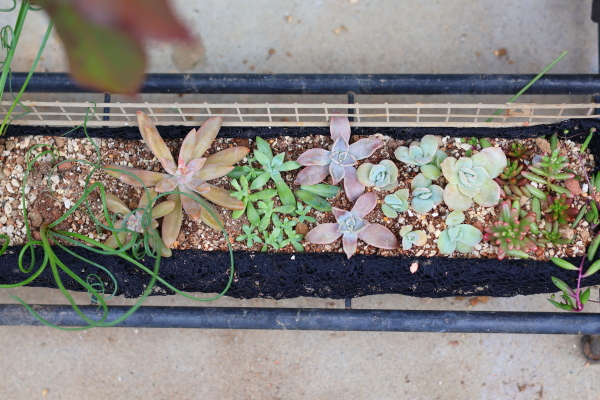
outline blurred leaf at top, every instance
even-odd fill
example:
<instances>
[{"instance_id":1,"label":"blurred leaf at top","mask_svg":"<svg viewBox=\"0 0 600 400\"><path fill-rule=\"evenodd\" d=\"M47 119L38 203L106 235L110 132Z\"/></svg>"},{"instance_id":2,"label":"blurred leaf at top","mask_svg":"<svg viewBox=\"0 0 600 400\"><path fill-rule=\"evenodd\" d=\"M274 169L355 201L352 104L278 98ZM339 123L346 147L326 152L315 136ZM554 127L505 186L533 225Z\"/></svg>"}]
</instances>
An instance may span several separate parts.
<instances>
[{"instance_id":1,"label":"blurred leaf at top","mask_svg":"<svg viewBox=\"0 0 600 400\"><path fill-rule=\"evenodd\" d=\"M167 0L33 0L34 3L44 8L51 18L67 52L72 75L84 86L100 91L132 94L137 92L142 84L146 62L143 42L148 39L173 40L191 40L187 30L175 17Z\"/></svg>"}]
</instances>

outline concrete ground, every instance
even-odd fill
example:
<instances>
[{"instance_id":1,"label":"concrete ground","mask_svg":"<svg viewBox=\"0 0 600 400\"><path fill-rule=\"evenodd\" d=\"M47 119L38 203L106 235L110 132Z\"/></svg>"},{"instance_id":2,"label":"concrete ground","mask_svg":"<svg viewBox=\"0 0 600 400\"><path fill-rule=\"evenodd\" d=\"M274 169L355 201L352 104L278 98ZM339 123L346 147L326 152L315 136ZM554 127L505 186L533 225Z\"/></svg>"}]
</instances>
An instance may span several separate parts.
<instances>
[{"instance_id":1,"label":"concrete ground","mask_svg":"<svg viewBox=\"0 0 600 400\"><path fill-rule=\"evenodd\" d=\"M598 399L598 366L588 364L580 354L579 336L409 333L340 333L336 332L143 329L98 329L75 333L62 332L42 327L0 327L0 399L89 399L93 398L156 399ZM278 2L264 1L182 1L173 2L186 23L201 37L205 50L198 65L185 71L201 72L346 73L537 73L566 49L570 54L551 71L555 73L597 73L597 27L590 20L591 1L530 0L526 1L417 1L409 2L354 0ZM420 299L388 295L355 299L354 308L545 311L553 311L543 296L518 297L471 304L469 299ZM18 71L27 70L45 29L43 14L31 14L13 68ZM210 305L219 306L300 307L344 307L341 301L303 298L283 301L251 300L246 301L224 298ZM22 288L0 291L0 303L14 302L8 295L16 295L33 304L65 303L56 290ZM179 72L171 45L158 43L151 47L151 72ZM57 72L67 70L60 44L53 37L38 69ZM362 97L357 101L475 101L471 98L442 96L389 96L374 98ZM219 101L298 101L298 96L220 96ZM524 102L590 101L583 96L542 97L526 95ZM149 299L148 304L197 306L190 300L175 296ZM184 96L179 102L212 101L217 96ZM332 97L312 96L301 101L329 102ZM14 20L14 14L0 16L0 25ZM502 101L504 97L482 96L478 101ZM130 304L131 300L115 299L110 304ZM93 100L97 97L87 95L78 99ZM85 295L75 295L85 305Z\"/></svg>"}]
</instances>

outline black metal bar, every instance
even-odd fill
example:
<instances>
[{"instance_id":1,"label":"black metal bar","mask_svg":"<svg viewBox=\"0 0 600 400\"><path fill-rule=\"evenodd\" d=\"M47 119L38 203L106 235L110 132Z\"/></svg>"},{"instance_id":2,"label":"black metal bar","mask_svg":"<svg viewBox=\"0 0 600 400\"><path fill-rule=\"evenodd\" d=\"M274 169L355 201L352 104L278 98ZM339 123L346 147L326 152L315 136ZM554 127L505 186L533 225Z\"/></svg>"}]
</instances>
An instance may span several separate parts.
<instances>
[{"instance_id":1,"label":"black metal bar","mask_svg":"<svg viewBox=\"0 0 600 400\"><path fill-rule=\"evenodd\" d=\"M348 298L346 299L345 300L345 309L352 309L352 298Z\"/></svg>"},{"instance_id":2,"label":"black metal bar","mask_svg":"<svg viewBox=\"0 0 600 400\"><path fill-rule=\"evenodd\" d=\"M104 93L104 102L106 103L110 103L111 101L111 94L109 93ZM110 112L110 107L104 107L104 114L109 114ZM108 115L104 115L103 117L103 121L109 121L110 116Z\"/></svg>"},{"instance_id":3,"label":"black metal bar","mask_svg":"<svg viewBox=\"0 0 600 400\"><path fill-rule=\"evenodd\" d=\"M348 92L347 95L347 103L350 104L354 104L355 102L355 93L353 92ZM353 108L349 108L348 110L348 114L355 114L355 109ZM349 121L350 122L354 122L355 118L353 117L348 117Z\"/></svg>"},{"instance_id":4,"label":"black metal bar","mask_svg":"<svg viewBox=\"0 0 600 400\"><path fill-rule=\"evenodd\" d=\"M146 306L141 308L118 326L123 327L169 328L236 329L314 330L351 331L428 332L499 333L576 334L600 334L600 317L594 314L574 313L500 312L405 311L385 310L307 309L267 308L167 307ZM47 321L60 326L82 326L81 319L68 305L37 305L32 307ZM41 325L22 305L0 305L0 325ZM122 315L129 308L124 306L110 308L109 321ZM86 306L81 308L90 318L98 318L100 314L96 306Z\"/></svg>"},{"instance_id":5,"label":"black metal bar","mask_svg":"<svg viewBox=\"0 0 600 400\"><path fill-rule=\"evenodd\" d=\"M141 93L169 93L186 94L193 93L236 94L346 94L350 91L358 95L373 94L401 94L418 95L445 94L514 94L529 82L535 75L432 74L194 74L149 74L142 88ZM544 95L591 94L600 93L600 76L595 74L561 75L551 74L544 76L528 90L528 94ZM34 73L27 87L27 92L74 93L91 91L80 86L66 73ZM12 80L13 91L18 91L25 80L26 73L14 73Z\"/></svg>"}]
</instances>

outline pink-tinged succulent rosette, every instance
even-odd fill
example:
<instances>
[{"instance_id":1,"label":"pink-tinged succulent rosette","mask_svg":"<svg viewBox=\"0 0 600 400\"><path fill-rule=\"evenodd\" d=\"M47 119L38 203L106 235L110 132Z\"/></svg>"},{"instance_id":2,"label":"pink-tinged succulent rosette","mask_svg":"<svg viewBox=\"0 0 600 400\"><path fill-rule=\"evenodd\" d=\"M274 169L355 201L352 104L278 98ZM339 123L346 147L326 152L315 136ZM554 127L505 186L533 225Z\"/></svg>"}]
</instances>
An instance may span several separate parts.
<instances>
[{"instance_id":1,"label":"pink-tinged succulent rosette","mask_svg":"<svg viewBox=\"0 0 600 400\"><path fill-rule=\"evenodd\" d=\"M349 144L350 136L350 124L347 117L335 116L331 118L330 134L334 143L331 150L319 149L312 149L305 152L297 159L298 163L306 167L298 175L294 183L298 185L313 185L323 181L330 174L334 185L344 180L344 187L347 198L354 202L364 193L364 185L358 181L356 168L357 162L370 156L385 143L378 138L368 138L359 140L353 144Z\"/></svg>"},{"instance_id":2,"label":"pink-tinged succulent rosette","mask_svg":"<svg viewBox=\"0 0 600 400\"><path fill-rule=\"evenodd\" d=\"M310 231L305 238L308 242L316 244L329 244L336 240L341 236L344 251L349 259L356 253L358 239L362 240L368 244L383 249L395 249L399 248L399 242L393 233L387 228L379 224L371 223L364 219L375 207L377 203L377 195L373 192L369 192L360 196L356 201L354 206L351 211L348 211L333 207L332 210L337 222L333 223L327 223L319 225Z\"/></svg>"}]
</instances>

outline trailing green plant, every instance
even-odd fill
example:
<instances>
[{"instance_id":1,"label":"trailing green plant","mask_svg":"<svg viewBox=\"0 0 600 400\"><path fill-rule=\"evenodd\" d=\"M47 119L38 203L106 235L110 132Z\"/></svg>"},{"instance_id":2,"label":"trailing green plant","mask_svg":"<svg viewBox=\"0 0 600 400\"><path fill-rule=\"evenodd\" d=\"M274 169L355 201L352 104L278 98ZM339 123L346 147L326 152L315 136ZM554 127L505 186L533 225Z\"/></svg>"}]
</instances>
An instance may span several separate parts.
<instances>
[{"instance_id":1,"label":"trailing green plant","mask_svg":"<svg viewBox=\"0 0 600 400\"><path fill-rule=\"evenodd\" d=\"M433 185L431 180L427 178L420 172L412 181L411 184L412 193L413 197L411 201L411 205L414 211L421 214L425 214L443 201L443 189L437 185Z\"/></svg>"},{"instance_id":2,"label":"trailing green plant","mask_svg":"<svg viewBox=\"0 0 600 400\"><path fill-rule=\"evenodd\" d=\"M357 168L357 175L358 179L361 184L367 187L376 187L385 190L393 190L397 188L398 184L398 169L392 161L388 160L382 160L379 164L375 165L371 163L364 163Z\"/></svg>"},{"instance_id":3,"label":"trailing green plant","mask_svg":"<svg viewBox=\"0 0 600 400\"><path fill-rule=\"evenodd\" d=\"M218 134L222 121L222 117L213 117L204 122L198 130L192 129L183 141L177 164L151 119L139 110L137 114L140 132L145 142L164 168L167 173L162 173L137 169L119 165L105 165L104 167L109 174L132 186L154 187L157 193L173 192L172 199L177 205L173 211L164 217L162 232L163 241L167 247L171 247L179 234L183 209L193 221L200 220L217 231L223 223L222 218L210 204L201 205L198 195L225 208L242 211L245 207L241 200L231 196L229 191L205 182L224 176L234 168L231 164L235 164L246 156L250 150L244 146L231 147L206 157L202 157ZM187 194L182 197L173 190Z\"/></svg>"},{"instance_id":4,"label":"trailing green plant","mask_svg":"<svg viewBox=\"0 0 600 400\"><path fill-rule=\"evenodd\" d=\"M447 158L447 154L443 150L438 150L440 137L431 135L425 135L421 140L412 142L409 147L401 146L396 149L394 155L400 161L409 164L419 166L422 174L429 179L434 180L438 179L441 175L440 168L441 162Z\"/></svg>"},{"instance_id":5,"label":"trailing green plant","mask_svg":"<svg viewBox=\"0 0 600 400\"><path fill-rule=\"evenodd\" d=\"M250 187L254 190L261 189L270 179L274 183L282 204L295 207L296 201L291 190L281 175L281 172L291 171L300 168L300 164L295 161L290 161L284 162L285 158L285 153L280 153L274 156L272 151L268 143L263 139L257 136L256 141L257 148L254 151L254 157L258 163L262 165L264 172L253 180Z\"/></svg>"},{"instance_id":6,"label":"trailing green plant","mask_svg":"<svg viewBox=\"0 0 600 400\"><path fill-rule=\"evenodd\" d=\"M39 9L32 7L30 1L22 1L19 10L14 29L9 25L4 26L0 31L0 46L7 52L4 61L0 62L2 70L0 77L0 99L4 93L7 81L10 91L14 98L13 102L7 112L0 126L0 136L4 135L10 123L15 119L30 112L29 108L24 105L20 100L35 70L45 48L48 39L53 28L53 23L50 21L46 31L28 74L18 94L15 96L12 92L11 78L12 72L10 67L23 29L28 11L39 11ZM21 106L25 111L13 117L13 113L17 105ZM0 12L10 12L16 9L17 3L13 0L13 6L8 9L0 9Z\"/></svg>"},{"instance_id":7,"label":"trailing green plant","mask_svg":"<svg viewBox=\"0 0 600 400\"><path fill-rule=\"evenodd\" d=\"M446 219L447 228L443 231L441 233L438 239L438 249L441 254L451 254L455 251L463 253L468 253L472 252L475 246L481 242L483 235L477 228L467 224L462 224L465 218L463 213L458 211L450 213Z\"/></svg>"},{"instance_id":8,"label":"trailing green plant","mask_svg":"<svg viewBox=\"0 0 600 400\"><path fill-rule=\"evenodd\" d=\"M331 139L334 141L331 151L317 148L308 150L298 157L297 162L305 168L298 174L294 183L298 185L312 185L322 182L327 176L331 174L333 185L337 184L343 180L344 184L345 194L350 201L354 202L364 193L364 186L359 182L356 169L357 161L371 156L376 150L385 144L378 138L369 138L361 139L354 143L350 144L350 124L348 118L335 115L331 117L330 130ZM333 114L340 114L334 110Z\"/></svg>"},{"instance_id":9,"label":"trailing green plant","mask_svg":"<svg viewBox=\"0 0 600 400\"><path fill-rule=\"evenodd\" d=\"M397 218L399 213L404 212L409 208L408 198L409 198L409 189L400 189L394 193L386 196L384 199L384 204L382 204L381 209L384 214L385 215L390 218Z\"/></svg>"},{"instance_id":10,"label":"trailing green plant","mask_svg":"<svg viewBox=\"0 0 600 400\"><path fill-rule=\"evenodd\" d=\"M532 252L538 250L538 245L531 233L532 227L535 223L536 216L534 212L527 213L524 217L520 215L519 201L515 201L512 205L507 200L501 203L497 221L493 225L485 228L485 233L483 237L486 241L490 241L493 245L498 247L498 259L501 260L508 256L523 258L528 258L528 252Z\"/></svg>"},{"instance_id":11,"label":"trailing green plant","mask_svg":"<svg viewBox=\"0 0 600 400\"><path fill-rule=\"evenodd\" d=\"M462 157L458 160L453 157L446 158L441 164L443 175L448 181L443 193L443 199L450 210L465 211L471 207L473 201L482 206L487 207L497 205L501 196L501 188L494 180L507 166L507 161L504 153L499 147L488 147L470 157Z\"/></svg>"},{"instance_id":12,"label":"trailing green plant","mask_svg":"<svg viewBox=\"0 0 600 400\"><path fill-rule=\"evenodd\" d=\"M402 227L400 231L400 235L402 238L402 244L403 250L407 250L411 249L413 245L420 246L424 246L427 242L427 235L423 230L419 230L413 231L413 225L407 225Z\"/></svg>"},{"instance_id":13,"label":"trailing green plant","mask_svg":"<svg viewBox=\"0 0 600 400\"><path fill-rule=\"evenodd\" d=\"M351 211L344 210L333 207L332 211L337 222L321 224L314 228L307 234L305 239L310 243L319 244L328 244L342 237L342 242L344 251L349 259L356 253L358 239L364 240L367 244L384 249L395 249L399 247L398 240L390 230L380 224L370 223L364 219L375 207L377 203L377 195L373 192L367 192L357 199L354 206Z\"/></svg>"},{"instance_id":14,"label":"trailing green plant","mask_svg":"<svg viewBox=\"0 0 600 400\"><path fill-rule=\"evenodd\" d=\"M551 256L551 261L559 267L572 271L578 271L577 285L575 290L571 289L565 282L555 277L551 277L552 281L558 289L562 291L561 299L564 301L560 302L555 301L555 295L552 296L549 302L559 309L570 311L579 312L583 311L585 306L590 300L591 291L589 287L585 292L581 288L582 280L591 276L597 272L600 268L600 260L597 261L590 265L590 266L585 273L583 273L585 257L582 257L579 268L565 260Z\"/></svg>"}]
</instances>

